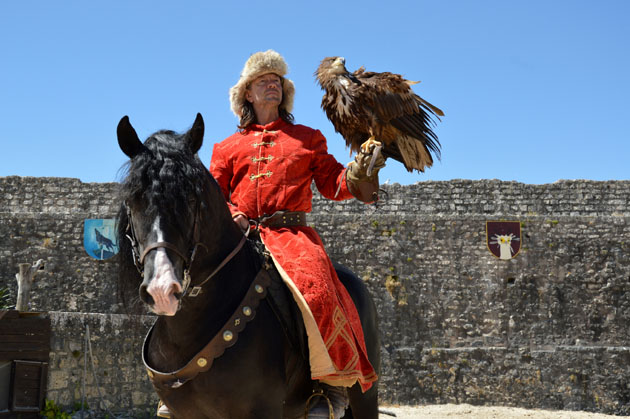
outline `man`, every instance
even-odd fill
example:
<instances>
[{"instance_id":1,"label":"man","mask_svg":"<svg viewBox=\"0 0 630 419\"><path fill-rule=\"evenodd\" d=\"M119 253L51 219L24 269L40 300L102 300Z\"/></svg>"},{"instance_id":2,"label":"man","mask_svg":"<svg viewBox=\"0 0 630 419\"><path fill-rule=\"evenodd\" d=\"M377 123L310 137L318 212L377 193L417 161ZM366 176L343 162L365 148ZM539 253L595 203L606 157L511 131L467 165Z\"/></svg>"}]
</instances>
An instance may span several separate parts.
<instances>
[{"instance_id":1,"label":"man","mask_svg":"<svg viewBox=\"0 0 630 419\"><path fill-rule=\"evenodd\" d=\"M378 379L367 357L363 333L358 314L350 297L338 278L321 240L313 228L306 226L306 213L311 211L312 192L311 187L313 179L322 196L336 200L358 198L365 202L374 201L379 186L377 172L384 164L382 157L370 178L365 175L369 153L363 153L346 169L327 152L326 140L319 131L302 125L293 124L292 107L295 88L292 81L284 77L288 68L281 55L272 50L253 54L247 61L237 84L230 89L231 109L239 119L239 131L214 146L210 170L228 201L235 221L245 231L252 223L258 226L261 239L270 253L284 281L291 291L302 313L307 331L312 379L325 386L336 411L342 412L348 403L344 388L359 383L365 392ZM308 417L328 417L328 406L315 406Z\"/></svg>"}]
</instances>

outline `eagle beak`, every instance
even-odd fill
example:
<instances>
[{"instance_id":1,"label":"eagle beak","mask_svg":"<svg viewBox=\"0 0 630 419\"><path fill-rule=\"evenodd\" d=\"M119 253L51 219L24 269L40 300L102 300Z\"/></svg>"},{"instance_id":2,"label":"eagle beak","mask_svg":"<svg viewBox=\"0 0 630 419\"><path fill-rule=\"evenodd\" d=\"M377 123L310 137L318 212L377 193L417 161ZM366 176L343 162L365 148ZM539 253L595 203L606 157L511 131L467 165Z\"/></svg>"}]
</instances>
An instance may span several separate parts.
<instances>
[{"instance_id":1,"label":"eagle beak","mask_svg":"<svg viewBox=\"0 0 630 419\"><path fill-rule=\"evenodd\" d=\"M345 58L343 57L337 57L333 63L332 66L336 68L343 69L345 69Z\"/></svg>"}]
</instances>

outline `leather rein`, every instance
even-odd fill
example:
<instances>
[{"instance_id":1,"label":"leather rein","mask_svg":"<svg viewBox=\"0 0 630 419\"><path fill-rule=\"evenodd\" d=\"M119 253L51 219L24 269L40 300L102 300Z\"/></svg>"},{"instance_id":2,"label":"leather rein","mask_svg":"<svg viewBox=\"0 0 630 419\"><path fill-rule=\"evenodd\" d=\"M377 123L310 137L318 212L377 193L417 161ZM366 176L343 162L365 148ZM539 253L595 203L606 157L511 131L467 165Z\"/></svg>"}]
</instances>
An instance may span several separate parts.
<instances>
[{"instance_id":1,"label":"leather rein","mask_svg":"<svg viewBox=\"0 0 630 419\"><path fill-rule=\"evenodd\" d=\"M202 290L202 286L212 278L241 250L247 239L247 234L245 234L237 245L222 261L211 274L206 277L201 283L197 284L190 288L191 282L191 278L190 271L196 255L199 246L206 247L202 242L196 242L189 251L187 256L182 252L173 244L169 242L163 241L156 242L149 245L140 253L139 248L139 242L133 224L130 207L125 203L124 205L127 213L128 223L126 228L125 235L131 244L133 262L140 275L144 276L144 262L146 257L151 251L162 248L171 250L184 261L184 266L182 286L182 298L186 296L195 297L199 295ZM198 202L189 242L191 242L195 233L199 216L199 204Z\"/></svg>"}]
</instances>

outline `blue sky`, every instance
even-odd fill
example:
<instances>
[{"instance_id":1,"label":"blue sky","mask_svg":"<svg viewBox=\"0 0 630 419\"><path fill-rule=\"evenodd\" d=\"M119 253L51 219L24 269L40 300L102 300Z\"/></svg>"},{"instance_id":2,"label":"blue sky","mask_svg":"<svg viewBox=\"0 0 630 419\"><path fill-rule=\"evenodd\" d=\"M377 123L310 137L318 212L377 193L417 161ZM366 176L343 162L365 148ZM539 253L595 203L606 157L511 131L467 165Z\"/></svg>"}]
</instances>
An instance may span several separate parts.
<instances>
[{"instance_id":1,"label":"blue sky","mask_svg":"<svg viewBox=\"0 0 630 419\"><path fill-rule=\"evenodd\" d=\"M206 138L199 157L209 165L213 143L235 132L237 120L229 110L228 94L250 53L273 48L286 58L297 91L294 112L297 122L320 129L328 139L329 150L345 165L351 158L342 138L336 133L320 108L322 92L312 76L322 57L342 54L350 71L362 66L371 71L392 71L422 82L414 87L416 93L443 110L446 114L435 130L442 144L442 159L424 174L406 172L400 163L390 160L381 173L381 182L412 184L423 180L494 179L539 184L564 179L629 179L630 63L630 2L623 0L438 1L240 1L21 1L0 2L0 175L74 177L86 182L115 182L125 158L117 146L115 130L120 117L128 115L142 139L161 128L186 131L199 111L206 121Z\"/></svg>"}]
</instances>

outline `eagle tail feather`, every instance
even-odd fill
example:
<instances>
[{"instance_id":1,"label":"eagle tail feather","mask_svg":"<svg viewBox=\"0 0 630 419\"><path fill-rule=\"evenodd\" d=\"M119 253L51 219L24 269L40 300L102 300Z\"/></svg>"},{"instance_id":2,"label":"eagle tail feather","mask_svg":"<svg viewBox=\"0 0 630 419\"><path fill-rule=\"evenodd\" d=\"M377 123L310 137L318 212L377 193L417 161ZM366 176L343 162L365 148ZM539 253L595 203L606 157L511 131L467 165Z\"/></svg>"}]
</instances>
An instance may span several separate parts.
<instances>
[{"instance_id":1,"label":"eagle tail feather","mask_svg":"<svg viewBox=\"0 0 630 419\"><path fill-rule=\"evenodd\" d=\"M396 142L388 144L384 144L384 145L381 151L384 157L392 159L404 164L405 163L400 151ZM410 172L409 168L406 169Z\"/></svg>"},{"instance_id":2,"label":"eagle tail feather","mask_svg":"<svg viewBox=\"0 0 630 419\"><path fill-rule=\"evenodd\" d=\"M396 142L399 142L401 137L412 138L424 149L424 153L428 154L433 153L439 161L441 158L440 144L435 133L430 128L426 123L427 117L425 113L424 118L420 114L408 115L410 116L395 119L390 122L396 128L401 131L402 134ZM404 151L401 149L401 155L404 156Z\"/></svg>"},{"instance_id":3,"label":"eagle tail feather","mask_svg":"<svg viewBox=\"0 0 630 419\"><path fill-rule=\"evenodd\" d=\"M422 105L423 106L429 110L439 118L439 116L443 117L444 115L443 111L425 100L418 96L419 99Z\"/></svg>"},{"instance_id":4,"label":"eagle tail feather","mask_svg":"<svg viewBox=\"0 0 630 419\"><path fill-rule=\"evenodd\" d=\"M422 142L418 141L417 139L407 135L404 135L399 138L397 142L407 170L411 172L411 169L415 169L421 172L424 172L425 168L433 166L433 160L430 153Z\"/></svg>"}]
</instances>

